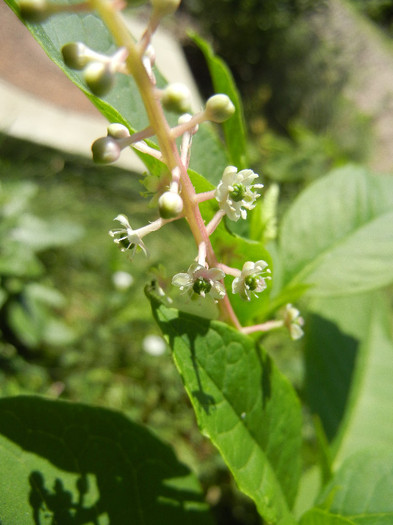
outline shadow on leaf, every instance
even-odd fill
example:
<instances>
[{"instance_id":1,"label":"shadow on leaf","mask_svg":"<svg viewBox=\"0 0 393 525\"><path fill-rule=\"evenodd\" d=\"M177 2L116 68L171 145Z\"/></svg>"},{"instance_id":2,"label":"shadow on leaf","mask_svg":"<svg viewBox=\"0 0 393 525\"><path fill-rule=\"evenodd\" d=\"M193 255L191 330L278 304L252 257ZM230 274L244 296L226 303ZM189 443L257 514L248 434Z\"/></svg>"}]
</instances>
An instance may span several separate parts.
<instances>
[{"instance_id":1,"label":"shadow on leaf","mask_svg":"<svg viewBox=\"0 0 393 525\"><path fill-rule=\"evenodd\" d=\"M204 391L201 381L196 356L196 340L204 339L209 330L210 324L210 320L173 309L177 316L172 318L168 321L159 317L158 307L163 300L155 297L154 282L146 291L149 298L157 307L152 308L155 319L164 334L168 335L170 349L173 349L177 340L183 340L185 344L190 350L192 364L195 374L198 389L190 392L200 404L202 409L208 414L215 405L215 401L214 397ZM192 323L194 326L195 330L189 330ZM167 325L170 329L166 329Z\"/></svg>"},{"instance_id":2,"label":"shadow on leaf","mask_svg":"<svg viewBox=\"0 0 393 525\"><path fill-rule=\"evenodd\" d=\"M49 523L65 525L90 524L99 525L103 524L122 525L129 523L172 525L183 523L191 524L212 523L196 480L187 468L177 460L171 448L160 441L146 429L133 423L121 414L105 409L34 397L22 397L0 399L0 433L9 440L7 447L12 446L24 460L9 464L10 472L1 473L20 487L21 483L26 485L24 508L30 509L31 521L22 522L38 525ZM18 471L18 475L12 475L13 466ZM10 486L10 494L16 491ZM10 509L13 502L7 502ZM16 506L23 504L15 501Z\"/></svg>"}]
</instances>

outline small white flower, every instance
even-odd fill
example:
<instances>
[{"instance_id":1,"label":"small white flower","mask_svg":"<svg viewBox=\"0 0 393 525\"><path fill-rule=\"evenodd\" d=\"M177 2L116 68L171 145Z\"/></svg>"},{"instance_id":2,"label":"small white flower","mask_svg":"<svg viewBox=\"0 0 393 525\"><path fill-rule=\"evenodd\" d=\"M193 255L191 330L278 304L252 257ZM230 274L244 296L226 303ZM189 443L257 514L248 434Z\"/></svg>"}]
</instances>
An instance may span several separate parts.
<instances>
[{"instance_id":1,"label":"small white flower","mask_svg":"<svg viewBox=\"0 0 393 525\"><path fill-rule=\"evenodd\" d=\"M214 299L223 299L226 293L224 285L220 282L224 277L225 275L223 271L217 268L212 268L210 269L194 261L190 266L187 273L179 273L174 276L172 280L172 285L179 287L182 292L193 292L204 297L209 293L211 294Z\"/></svg>"},{"instance_id":2,"label":"small white flower","mask_svg":"<svg viewBox=\"0 0 393 525\"><path fill-rule=\"evenodd\" d=\"M224 171L222 179L217 188L215 194L216 199L219 203L220 207L226 214L230 220L237 221L241 216L244 220L247 216L247 210L254 209L256 200L260 195L254 191L263 187L263 184L252 184L254 180L259 177L250 169L246 169L238 172L236 167L232 166L228 166Z\"/></svg>"},{"instance_id":3,"label":"small white flower","mask_svg":"<svg viewBox=\"0 0 393 525\"><path fill-rule=\"evenodd\" d=\"M304 324L304 319L300 315L299 310L293 307L292 304L287 304L283 312L283 320L284 324L288 330L292 339L296 340L302 337L304 333L302 327Z\"/></svg>"},{"instance_id":4,"label":"small white flower","mask_svg":"<svg viewBox=\"0 0 393 525\"><path fill-rule=\"evenodd\" d=\"M109 235L114 238L114 242L121 245L121 251L125 251L130 250L130 257L132 258L135 254L138 247L140 247L147 256L147 251L142 239L138 234L138 231L132 229L127 217L124 215L118 215L114 220L118 221L123 227L109 231Z\"/></svg>"},{"instance_id":5,"label":"small white flower","mask_svg":"<svg viewBox=\"0 0 393 525\"><path fill-rule=\"evenodd\" d=\"M233 280L232 287L232 293L238 293L244 300L250 301L252 293L257 298L257 294L263 291L267 288L266 279L271 279L271 277L262 274L270 273L270 269L266 269L268 265L265 261L261 260L254 263L255 262L248 261L244 264L240 275Z\"/></svg>"}]
</instances>

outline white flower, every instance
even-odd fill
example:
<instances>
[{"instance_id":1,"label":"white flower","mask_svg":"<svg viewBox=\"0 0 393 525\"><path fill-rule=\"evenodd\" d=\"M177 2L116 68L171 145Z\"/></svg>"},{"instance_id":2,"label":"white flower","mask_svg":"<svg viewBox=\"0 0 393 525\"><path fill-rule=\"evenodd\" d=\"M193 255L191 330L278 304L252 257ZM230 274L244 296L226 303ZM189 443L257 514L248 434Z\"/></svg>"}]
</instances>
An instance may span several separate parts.
<instances>
[{"instance_id":1,"label":"white flower","mask_svg":"<svg viewBox=\"0 0 393 525\"><path fill-rule=\"evenodd\" d=\"M134 230L132 229L127 217L124 215L118 215L114 220L119 221L123 228L115 229L108 232L110 236L115 238L114 242L121 245L121 251L125 251L130 250L130 257L132 258L135 254L138 247L140 247L147 256L147 251L142 239L138 234L138 230Z\"/></svg>"},{"instance_id":2,"label":"white flower","mask_svg":"<svg viewBox=\"0 0 393 525\"><path fill-rule=\"evenodd\" d=\"M290 335L293 340L296 340L302 337L304 333L302 327L304 324L304 319L300 316L300 312L290 304L287 304L283 312L283 320L284 324L289 331Z\"/></svg>"},{"instance_id":3,"label":"white flower","mask_svg":"<svg viewBox=\"0 0 393 525\"><path fill-rule=\"evenodd\" d=\"M241 216L244 220L247 216L247 210L252 210L255 206L255 201L260 195L253 190L262 188L264 184L258 184L252 185L253 181L259 176L249 169L242 170L238 172L236 167L232 166L228 166L224 171L222 179L217 188L215 194L216 199L219 203L220 207L226 214L230 220L237 221Z\"/></svg>"},{"instance_id":4,"label":"white flower","mask_svg":"<svg viewBox=\"0 0 393 525\"><path fill-rule=\"evenodd\" d=\"M182 292L194 292L204 298L206 294L210 293L214 299L223 299L226 293L224 285L220 281L223 279L225 275L223 271L217 268L212 268L210 269L194 261L190 266L187 273L179 273L174 276L172 280L172 285L179 287Z\"/></svg>"},{"instance_id":5,"label":"white flower","mask_svg":"<svg viewBox=\"0 0 393 525\"><path fill-rule=\"evenodd\" d=\"M272 278L269 276L263 276L264 273L270 273L270 269L266 269L268 265L265 261L261 260L254 263L249 261L244 264L240 275L233 280L232 287L232 293L238 293L244 300L250 301L252 293L256 298L258 293L263 291L267 288L266 279Z\"/></svg>"}]
</instances>

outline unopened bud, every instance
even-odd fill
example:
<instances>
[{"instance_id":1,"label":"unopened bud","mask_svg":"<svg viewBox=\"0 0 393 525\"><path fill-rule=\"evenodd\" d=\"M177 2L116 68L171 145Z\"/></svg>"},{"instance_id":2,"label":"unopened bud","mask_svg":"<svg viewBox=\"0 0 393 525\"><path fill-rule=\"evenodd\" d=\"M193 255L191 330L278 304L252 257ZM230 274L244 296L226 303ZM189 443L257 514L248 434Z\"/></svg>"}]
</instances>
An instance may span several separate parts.
<instances>
[{"instance_id":1,"label":"unopened bud","mask_svg":"<svg viewBox=\"0 0 393 525\"><path fill-rule=\"evenodd\" d=\"M53 12L49 3L45 0L20 0L19 5L21 15L23 19L29 22L33 22L37 23L45 21Z\"/></svg>"},{"instance_id":2,"label":"unopened bud","mask_svg":"<svg viewBox=\"0 0 393 525\"><path fill-rule=\"evenodd\" d=\"M121 149L119 145L115 139L109 136L107 137L102 137L98 139L92 144L92 148L93 158L94 162L101 164L106 164L114 162L119 158L121 153Z\"/></svg>"},{"instance_id":3,"label":"unopened bud","mask_svg":"<svg viewBox=\"0 0 393 525\"><path fill-rule=\"evenodd\" d=\"M158 201L159 211L161 217L165 219L173 218L178 216L182 212L183 208L183 201L180 195L175 192L168 191L161 195Z\"/></svg>"},{"instance_id":4,"label":"unopened bud","mask_svg":"<svg viewBox=\"0 0 393 525\"><path fill-rule=\"evenodd\" d=\"M73 42L67 44L63 46L61 50L64 62L69 67L76 70L81 70L85 68L88 63L91 59L88 52L89 50L86 45L80 42Z\"/></svg>"},{"instance_id":5,"label":"unopened bud","mask_svg":"<svg viewBox=\"0 0 393 525\"><path fill-rule=\"evenodd\" d=\"M168 85L163 91L161 101L165 109L177 113L184 113L190 109L191 97L190 91L187 86L181 83L174 83Z\"/></svg>"},{"instance_id":6,"label":"unopened bud","mask_svg":"<svg viewBox=\"0 0 393 525\"><path fill-rule=\"evenodd\" d=\"M119 123L113 123L108 126L107 130L108 136L112 137L116 139L120 139L125 138L130 136L130 133L127 127Z\"/></svg>"},{"instance_id":7,"label":"unopened bud","mask_svg":"<svg viewBox=\"0 0 393 525\"><path fill-rule=\"evenodd\" d=\"M110 68L109 64L105 64L97 61L94 61L87 65L84 71L84 77L87 84L92 93L97 96L103 96L109 92L112 87L114 83L114 75Z\"/></svg>"},{"instance_id":8,"label":"unopened bud","mask_svg":"<svg viewBox=\"0 0 393 525\"><path fill-rule=\"evenodd\" d=\"M235 107L228 96L224 94L216 94L208 99L206 103L205 114L206 119L217 123L221 123L225 121L231 117L235 111Z\"/></svg>"},{"instance_id":9,"label":"unopened bud","mask_svg":"<svg viewBox=\"0 0 393 525\"><path fill-rule=\"evenodd\" d=\"M178 8L180 4L181 0L151 0L151 5L152 3L153 10L157 16L161 18L165 16L169 15L175 12Z\"/></svg>"}]
</instances>

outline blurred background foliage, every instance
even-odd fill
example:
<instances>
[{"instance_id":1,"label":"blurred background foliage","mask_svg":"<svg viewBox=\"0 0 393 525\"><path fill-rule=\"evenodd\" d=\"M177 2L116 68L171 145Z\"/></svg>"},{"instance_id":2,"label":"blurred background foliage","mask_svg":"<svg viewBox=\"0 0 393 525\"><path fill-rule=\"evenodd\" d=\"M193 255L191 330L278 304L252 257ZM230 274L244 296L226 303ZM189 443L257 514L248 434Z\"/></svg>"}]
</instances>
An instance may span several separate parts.
<instances>
[{"instance_id":1,"label":"blurred background foliage","mask_svg":"<svg viewBox=\"0 0 393 525\"><path fill-rule=\"evenodd\" d=\"M172 224L148 239L149 259L137 256L131 264L110 240L107 231L114 226L113 219L119 213L129 214L136 228L155 216L154 208L146 211L145 189L138 176L114 167L95 167L91 162L3 135L0 139L0 332L0 396L34 393L105 406L120 410L138 422L146 424L175 447L180 457L197 471L220 524L235 525L260 523L252 504L237 492L221 460L197 429L191 408L169 354L151 318L149 306L143 291L145 282L158 276L164 282L187 265L193 245L182 222ZM348 61L336 61L343 42L336 42L333 48L323 45L312 28L314 17L331 3L326 0L214 0L214 10L210 0L182 0L183 29L191 25L211 41L215 49L228 63L236 79L245 104L246 120L250 136L249 157L254 170L262 173L266 185L278 183L281 195L280 213L300 189L332 168L350 161L368 163L374 147L373 128L375 119L344 94L348 75ZM393 2L385 0L355 0L343 6L352 8L354 23L366 21L378 30L388 42L392 32ZM302 370L301 343L293 344L278 332L267 337L263 342L291 379L302 396ZM200 52L185 37L179 34L202 95L211 95L211 86ZM306 460L312 456L313 442L312 424L306 423ZM363 33L364 38L374 38L373 34Z\"/></svg>"}]
</instances>

